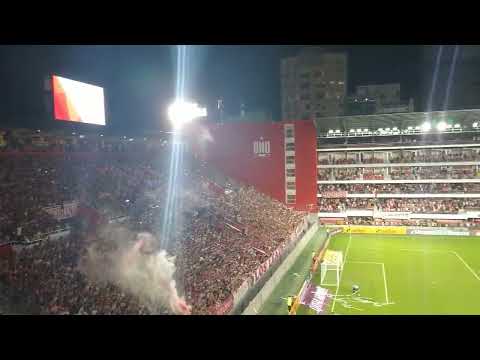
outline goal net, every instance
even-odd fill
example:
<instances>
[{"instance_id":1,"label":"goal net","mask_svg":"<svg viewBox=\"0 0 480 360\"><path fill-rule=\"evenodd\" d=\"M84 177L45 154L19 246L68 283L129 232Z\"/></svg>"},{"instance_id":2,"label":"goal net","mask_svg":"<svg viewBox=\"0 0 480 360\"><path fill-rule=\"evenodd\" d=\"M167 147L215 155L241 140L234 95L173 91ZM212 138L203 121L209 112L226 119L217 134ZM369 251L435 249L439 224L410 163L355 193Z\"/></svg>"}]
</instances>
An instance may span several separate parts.
<instances>
[{"instance_id":1,"label":"goal net","mask_svg":"<svg viewBox=\"0 0 480 360\"><path fill-rule=\"evenodd\" d=\"M340 251L326 250L323 260L321 264L321 285L328 286L339 286L340 278L340 274L343 268L343 253Z\"/></svg>"}]
</instances>

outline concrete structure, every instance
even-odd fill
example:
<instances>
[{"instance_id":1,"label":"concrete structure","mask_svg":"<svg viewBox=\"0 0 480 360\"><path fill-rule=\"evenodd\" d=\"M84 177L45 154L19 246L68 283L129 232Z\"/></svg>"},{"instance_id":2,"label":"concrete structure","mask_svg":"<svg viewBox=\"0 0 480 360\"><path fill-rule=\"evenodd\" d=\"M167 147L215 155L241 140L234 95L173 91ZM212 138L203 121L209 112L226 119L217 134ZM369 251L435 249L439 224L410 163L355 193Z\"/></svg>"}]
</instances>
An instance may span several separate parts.
<instances>
[{"instance_id":1,"label":"concrete structure","mask_svg":"<svg viewBox=\"0 0 480 360\"><path fill-rule=\"evenodd\" d=\"M329 52L317 47L303 49L298 56L282 60L281 69L282 111L282 118L287 119L312 120L327 116L338 116L343 112L342 105L346 95L347 73L347 55L339 52Z\"/></svg>"},{"instance_id":2,"label":"concrete structure","mask_svg":"<svg viewBox=\"0 0 480 360\"><path fill-rule=\"evenodd\" d=\"M400 84L396 83L391 84L369 85L357 86L356 93L345 100L343 116L360 115L387 114L390 113L405 113L414 111L414 106L413 99L410 99L402 102Z\"/></svg>"},{"instance_id":3,"label":"concrete structure","mask_svg":"<svg viewBox=\"0 0 480 360\"><path fill-rule=\"evenodd\" d=\"M361 97L367 99L372 98L379 102L383 104L395 104L400 103L400 83L394 83L392 84L370 85L357 86L356 91L356 96Z\"/></svg>"}]
</instances>

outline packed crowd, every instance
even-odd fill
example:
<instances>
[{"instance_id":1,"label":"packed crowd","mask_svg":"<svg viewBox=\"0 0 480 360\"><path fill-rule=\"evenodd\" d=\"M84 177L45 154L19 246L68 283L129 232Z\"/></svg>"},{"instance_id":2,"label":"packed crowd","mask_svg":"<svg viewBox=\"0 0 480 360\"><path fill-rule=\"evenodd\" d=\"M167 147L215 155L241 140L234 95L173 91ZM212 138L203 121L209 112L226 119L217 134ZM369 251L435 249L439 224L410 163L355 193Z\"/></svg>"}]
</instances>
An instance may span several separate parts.
<instances>
[{"instance_id":1,"label":"packed crowd","mask_svg":"<svg viewBox=\"0 0 480 360\"><path fill-rule=\"evenodd\" d=\"M377 199L378 208L386 212L395 211L419 213L438 213L453 214L457 213L461 210L470 209L476 209L480 208L480 199L457 199L453 198L451 199Z\"/></svg>"},{"instance_id":2,"label":"packed crowd","mask_svg":"<svg viewBox=\"0 0 480 360\"><path fill-rule=\"evenodd\" d=\"M458 151L434 149L434 150L403 151L391 151L388 155L384 152L374 155L370 152L361 152L351 153L340 156L333 156L331 161L327 155L318 156L318 164L325 165L359 164L399 163L419 163L442 162L480 161L480 153L474 149L466 149Z\"/></svg>"},{"instance_id":3,"label":"packed crowd","mask_svg":"<svg viewBox=\"0 0 480 360\"><path fill-rule=\"evenodd\" d=\"M373 210L375 207L375 199L350 198L319 198L317 204L318 202L318 208L320 212L343 212L349 209L366 209Z\"/></svg>"},{"instance_id":4,"label":"packed crowd","mask_svg":"<svg viewBox=\"0 0 480 360\"><path fill-rule=\"evenodd\" d=\"M18 255L14 270L10 275L10 289L12 301L29 313L36 314L56 314L89 315L103 314L108 315L116 315L129 314L133 315L150 314L151 310L143 305L133 296L123 292L115 285L107 283L91 282L78 268L79 259L86 254L85 240L76 235L69 235L68 237L47 241L42 241L37 244L24 247ZM166 309L160 309L154 313L166 313Z\"/></svg>"},{"instance_id":5,"label":"packed crowd","mask_svg":"<svg viewBox=\"0 0 480 360\"><path fill-rule=\"evenodd\" d=\"M361 184L318 184L318 193L327 194L330 192L339 192L341 191L352 194L426 194L435 194L439 193L443 194L450 193L480 193L480 183L409 183L399 184L395 183L371 184L359 183Z\"/></svg>"},{"instance_id":6,"label":"packed crowd","mask_svg":"<svg viewBox=\"0 0 480 360\"><path fill-rule=\"evenodd\" d=\"M419 180L442 179L475 179L480 177L480 172L476 172L475 166L428 166L423 167L394 167L388 168L352 168L318 169L318 180L328 181L345 180L381 180L385 179L398 180Z\"/></svg>"},{"instance_id":7,"label":"packed crowd","mask_svg":"<svg viewBox=\"0 0 480 360\"><path fill-rule=\"evenodd\" d=\"M318 198L319 211L324 212L342 212L349 209L367 209L388 212L434 213L455 214L461 211L472 209L473 210L480 209L480 199L454 199L456 198L444 199L394 198Z\"/></svg>"},{"instance_id":8,"label":"packed crowd","mask_svg":"<svg viewBox=\"0 0 480 360\"><path fill-rule=\"evenodd\" d=\"M170 236L168 251L175 256L177 269L187 302L193 305L193 314L207 314L214 307L231 297L232 293L281 245L287 241L305 215L294 211L249 187L228 183L212 186L212 182L204 176L206 166L189 159L181 171L184 178L177 204L175 227ZM124 225L137 232L148 231L161 238L161 227L165 210L165 194L168 190L168 177L163 175L165 162L152 163L140 158L133 161L104 159L86 161L29 157L19 162L4 162L9 170L2 173L1 183L11 189L0 197L3 220L0 225L2 241L11 240L21 223L23 239L30 242L43 237L31 234L45 233L68 222L56 220L42 210L47 206L74 200L94 209L106 220L122 216L127 219ZM86 279L76 266L85 253L85 244L81 235L74 232L60 240L45 240L36 245L27 245L19 255L15 270L10 277L16 296L26 301L31 313L54 314L60 313L79 314L140 314L149 313L148 309L132 296L125 294L112 284L96 284Z\"/></svg>"}]
</instances>

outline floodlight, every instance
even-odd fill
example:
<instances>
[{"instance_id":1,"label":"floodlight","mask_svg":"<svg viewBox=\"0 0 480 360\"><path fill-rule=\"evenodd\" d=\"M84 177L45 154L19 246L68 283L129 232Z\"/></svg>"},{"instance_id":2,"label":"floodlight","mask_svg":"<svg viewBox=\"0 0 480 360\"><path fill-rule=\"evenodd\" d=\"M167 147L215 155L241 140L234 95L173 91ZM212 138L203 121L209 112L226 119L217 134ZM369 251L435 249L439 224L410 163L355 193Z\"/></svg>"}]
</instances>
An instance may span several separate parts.
<instances>
[{"instance_id":1,"label":"floodlight","mask_svg":"<svg viewBox=\"0 0 480 360\"><path fill-rule=\"evenodd\" d=\"M422 124L422 130L426 132L430 131L431 130L431 126L430 122L426 122Z\"/></svg>"},{"instance_id":2,"label":"floodlight","mask_svg":"<svg viewBox=\"0 0 480 360\"><path fill-rule=\"evenodd\" d=\"M447 127L447 125L445 121L442 121L438 123L436 127L438 131L445 131Z\"/></svg>"},{"instance_id":3,"label":"floodlight","mask_svg":"<svg viewBox=\"0 0 480 360\"><path fill-rule=\"evenodd\" d=\"M183 100L176 100L169 106L168 111L168 116L173 125L174 129L179 130L186 124L192 122L194 119L207 116L207 112L206 108L201 108L197 105L199 104L187 102Z\"/></svg>"}]
</instances>

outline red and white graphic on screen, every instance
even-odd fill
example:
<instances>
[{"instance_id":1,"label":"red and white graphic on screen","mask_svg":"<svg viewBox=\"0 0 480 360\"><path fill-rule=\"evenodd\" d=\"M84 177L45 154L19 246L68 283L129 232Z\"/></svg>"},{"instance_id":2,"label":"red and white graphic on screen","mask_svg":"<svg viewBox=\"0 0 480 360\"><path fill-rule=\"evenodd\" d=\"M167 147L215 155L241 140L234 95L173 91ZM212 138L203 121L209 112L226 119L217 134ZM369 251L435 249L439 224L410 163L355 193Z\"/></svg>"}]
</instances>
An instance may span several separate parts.
<instances>
[{"instance_id":1,"label":"red and white graphic on screen","mask_svg":"<svg viewBox=\"0 0 480 360\"><path fill-rule=\"evenodd\" d=\"M105 114L104 93L103 88L96 86L72 80L57 76L53 76L52 79L53 86L54 114L56 120L79 122L100 125L105 125Z\"/></svg>"},{"instance_id":2,"label":"red and white graphic on screen","mask_svg":"<svg viewBox=\"0 0 480 360\"><path fill-rule=\"evenodd\" d=\"M253 151L255 156L262 157L270 156L271 154L270 140L264 140L262 136L261 138L253 143Z\"/></svg>"}]
</instances>

